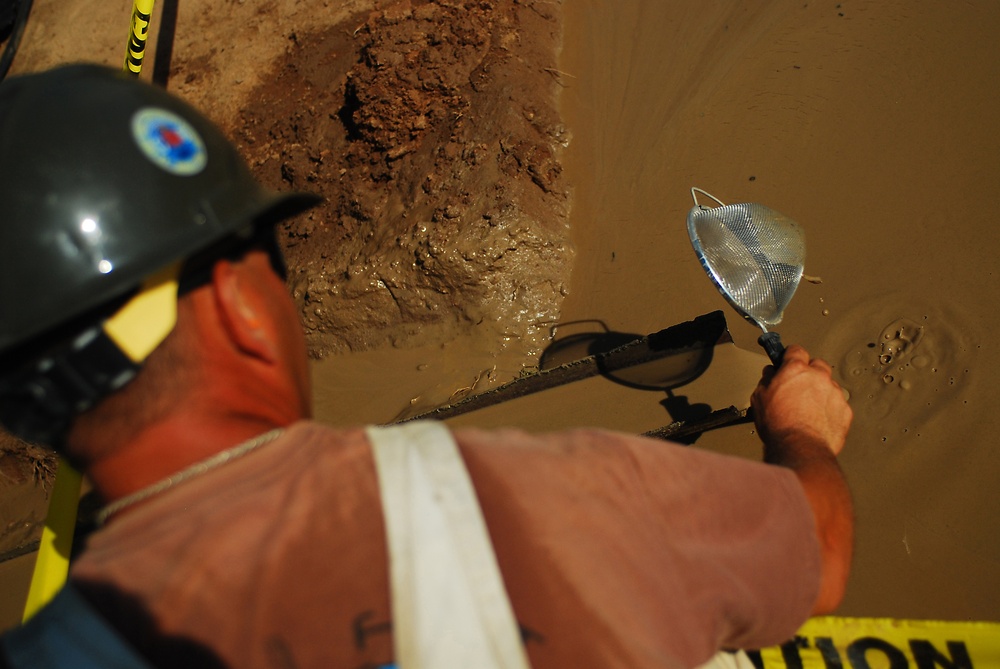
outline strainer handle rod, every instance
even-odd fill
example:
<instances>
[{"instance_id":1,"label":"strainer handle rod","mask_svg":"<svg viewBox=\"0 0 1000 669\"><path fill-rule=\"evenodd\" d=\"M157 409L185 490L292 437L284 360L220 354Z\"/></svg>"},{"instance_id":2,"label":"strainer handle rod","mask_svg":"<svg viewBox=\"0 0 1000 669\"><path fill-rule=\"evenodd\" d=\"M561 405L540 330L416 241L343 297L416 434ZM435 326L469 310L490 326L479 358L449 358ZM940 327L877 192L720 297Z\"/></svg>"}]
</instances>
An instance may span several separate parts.
<instances>
[{"instance_id":1,"label":"strainer handle rod","mask_svg":"<svg viewBox=\"0 0 1000 669\"><path fill-rule=\"evenodd\" d=\"M772 363L776 368L780 366L783 359L785 348L781 341L779 333L775 332L766 332L759 337L758 342L764 349Z\"/></svg>"}]
</instances>

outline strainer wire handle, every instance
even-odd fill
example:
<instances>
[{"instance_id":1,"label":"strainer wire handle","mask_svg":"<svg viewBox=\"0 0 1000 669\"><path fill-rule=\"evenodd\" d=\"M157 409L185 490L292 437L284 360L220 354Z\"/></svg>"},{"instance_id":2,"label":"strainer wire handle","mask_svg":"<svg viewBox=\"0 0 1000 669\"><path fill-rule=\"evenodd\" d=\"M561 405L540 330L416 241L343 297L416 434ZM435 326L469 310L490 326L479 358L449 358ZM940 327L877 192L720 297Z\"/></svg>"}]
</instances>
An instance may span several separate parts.
<instances>
[{"instance_id":1,"label":"strainer wire handle","mask_svg":"<svg viewBox=\"0 0 1000 669\"><path fill-rule=\"evenodd\" d=\"M765 351L775 368L780 367L783 359L785 348L781 341L779 333L775 332L766 332L758 338L759 345L763 347Z\"/></svg>"},{"instance_id":2,"label":"strainer wire handle","mask_svg":"<svg viewBox=\"0 0 1000 669\"><path fill-rule=\"evenodd\" d=\"M715 201L720 206L727 206L720 199L700 188L692 187L691 192L692 197L695 206L704 209L704 207L698 202L697 193L700 193Z\"/></svg>"}]
</instances>

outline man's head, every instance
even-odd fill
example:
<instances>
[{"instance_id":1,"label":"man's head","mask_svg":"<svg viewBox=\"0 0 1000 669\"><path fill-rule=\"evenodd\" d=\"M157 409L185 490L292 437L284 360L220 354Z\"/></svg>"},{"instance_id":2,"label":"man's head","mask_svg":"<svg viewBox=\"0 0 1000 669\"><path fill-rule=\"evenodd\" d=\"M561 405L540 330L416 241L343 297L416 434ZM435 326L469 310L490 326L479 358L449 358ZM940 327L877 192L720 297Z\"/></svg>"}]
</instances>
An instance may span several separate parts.
<instances>
[{"instance_id":1,"label":"man's head","mask_svg":"<svg viewBox=\"0 0 1000 669\"><path fill-rule=\"evenodd\" d=\"M101 66L77 65L7 80L0 87L0 253L0 423L25 439L58 446L74 417L126 385L174 327L178 288L182 293L211 279L220 258L241 262L249 248L269 249L275 265L281 264L271 227L279 219L306 209L318 200L311 195L269 193L257 185L238 154L216 127L183 102L157 88Z\"/></svg>"}]
</instances>

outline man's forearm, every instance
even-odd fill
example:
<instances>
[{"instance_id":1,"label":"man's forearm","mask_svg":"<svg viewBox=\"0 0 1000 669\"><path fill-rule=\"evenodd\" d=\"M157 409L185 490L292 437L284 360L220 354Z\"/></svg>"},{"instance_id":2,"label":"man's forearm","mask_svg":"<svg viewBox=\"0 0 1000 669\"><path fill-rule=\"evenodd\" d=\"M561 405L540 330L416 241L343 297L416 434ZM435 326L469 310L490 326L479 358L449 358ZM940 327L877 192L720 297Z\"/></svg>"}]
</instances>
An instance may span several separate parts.
<instances>
[{"instance_id":1,"label":"man's forearm","mask_svg":"<svg viewBox=\"0 0 1000 669\"><path fill-rule=\"evenodd\" d=\"M799 479L813 512L822 555L822 571L820 591L812 614L831 613L842 600L849 573L853 548L853 509L850 493L836 457L823 440L804 434L792 433L779 436L772 436L765 445L764 462L791 469Z\"/></svg>"}]
</instances>

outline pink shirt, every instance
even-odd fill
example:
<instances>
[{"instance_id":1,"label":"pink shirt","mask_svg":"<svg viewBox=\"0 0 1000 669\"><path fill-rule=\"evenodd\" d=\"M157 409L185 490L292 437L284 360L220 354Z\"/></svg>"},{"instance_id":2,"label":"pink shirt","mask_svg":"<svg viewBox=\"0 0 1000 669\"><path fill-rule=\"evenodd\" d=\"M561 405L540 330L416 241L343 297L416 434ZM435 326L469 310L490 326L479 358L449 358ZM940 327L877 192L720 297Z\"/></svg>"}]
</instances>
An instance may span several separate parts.
<instances>
[{"instance_id":1,"label":"pink shirt","mask_svg":"<svg viewBox=\"0 0 1000 669\"><path fill-rule=\"evenodd\" d=\"M502 573L533 668L695 667L721 647L759 647L786 641L807 617L819 591L820 554L810 507L796 478L789 470L663 442L591 429L535 436L517 430L489 431L459 429L454 432L478 495ZM86 552L73 564L72 577L93 602L155 663L196 665L195 658L213 658L233 667L378 667L392 662L387 556L378 487L371 452L361 429L337 430L304 421L259 450L181 484L123 513L90 537Z\"/></svg>"}]
</instances>

